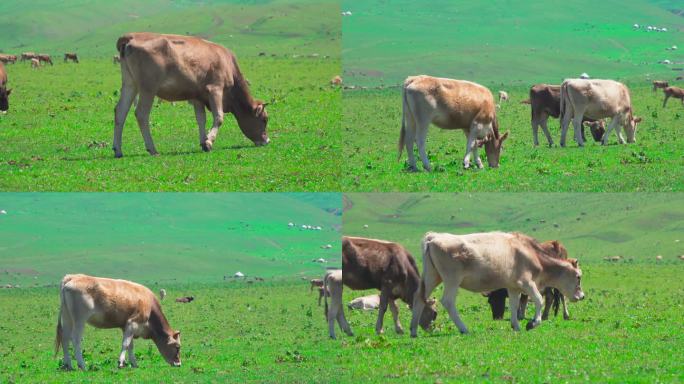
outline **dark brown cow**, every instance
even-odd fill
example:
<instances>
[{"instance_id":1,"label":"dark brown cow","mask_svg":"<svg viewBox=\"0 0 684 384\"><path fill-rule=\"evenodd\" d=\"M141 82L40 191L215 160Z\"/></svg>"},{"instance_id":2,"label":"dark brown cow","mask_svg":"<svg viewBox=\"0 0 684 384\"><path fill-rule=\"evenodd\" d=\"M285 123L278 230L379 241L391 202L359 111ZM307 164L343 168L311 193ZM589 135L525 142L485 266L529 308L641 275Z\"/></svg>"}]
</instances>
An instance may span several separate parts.
<instances>
[{"instance_id":1,"label":"dark brown cow","mask_svg":"<svg viewBox=\"0 0 684 384\"><path fill-rule=\"evenodd\" d=\"M12 90L7 88L8 77L3 64L0 62L0 111L5 112L9 110L9 105L8 98Z\"/></svg>"},{"instance_id":2,"label":"dark brown cow","mask_svg":"<svg viewBox=\"0 0 684 384\"><path fill-rule=\"evenodd\" d=\"M235 55L224 47L196 37L150 33L129 33L119 38L116 45L121 58L122 84L120 99L115 110L115 124L113 146L116 157L122 157L121 140L124 122L135 97L139 94L136 116L148 152L152 155L157 154L149 129L149 114L156 96L168 101L189 101L194 107L199 130L199 142L204 151L211 150L226 112L233 114L243 134L258 146L267 144L269 140L266 131L268 117L264 102L253 98L246 81L239 68ZM205 107L213 113L213 124L208 136L205 130L206 120Z\"/></svg>"},{"instance_id":3,"label":"dark brown cow","mask_svg":"<svg viewBox=\"0 0 684 384\"><path fill-rule=\"evenodd\" d=\"M681 101L684 106L684 89L676 87L666 87L663 91L665 96L663 104L663 108L665 107L668 100L671 97L682 100Z\"/></svg>"},{"instance_id":4,"label":"dark brown cow","mask_svg":"<svg viewBox=\"0 0 684 384\"><path fill-rule=\"evenodd\" d=\"M52 67L53 63L49 54L40 54L35 57L41 62L49 63Z\"/></svg>"},{"instance_id":5,"label":"dark brown cow","mask_svg":"<svg viewBox=\"0 0 684 384\"><path fill-rule=\"evenodd\" d=\"M414 296L420 284L420 276L414 259L404 247L396 243L379 240L354 237L343 237L342 246L342 266L343 284L353 290L361 290L376 289L380 291L380 304L376 328L378 334L383 333L383 321L384 315L389 304L394 320L396 333L402 334L403 330L398 317L398 309L394 303L395 299L401 299L411 307L413 306ZM437 316L433 301L430 305L426 305L421 315L420 326L427 330Z\"/></svg>"},{"instance_id":6,"label":"dark brown cow","mask_svg":"<svg viewBox=\"0 0 684 384\"><path fill-rule=\"evenodd\" d=\"M663 89L664 89L668 87L669 85L670 84L666 81L655 80L652 82L653 86L653 92L656 92L658 88Z\"/></svg>"},{"instance_id":7,"label":"dark brown cow","mask_svg":"<svg viewBox=\"0 0 684 384\"><path fill-rule=\"evenodd\" d=\"M76 53L65 53L64 56L64 62L68 62L70 60L73 62L78 63L80 62Z\"/></svg>"},{"instance_id":8,"label":"dark brown cow","mask_svg":"<svg viewBox=\"0 0 684 384\"><path fill-rule=\"evenodd\" d=\"M310 291L313 291L313 288L316 287L323 287L324 285L324 283L322 279L311 279L310 282Z\"/></svg>"},{"instance_id":9,"label":"dark brown cow","mask_svg":"<svg viewBox=\"0 0 684 384\"><path fill-rule=\"evenodd\" d=\"M194 296L185 296L187 297L183 297L175 299L176 302L181 303L189 303L193 301L194 300Z\"/></svg>"},{"instance_id":10,"label":"dark brown cow","mask_svg":"<svg viewBox=\"0 0 684 384\"><path fill-rule=\"evenodd\" d=\"M0 62L4 63L5 64L12 64L16 63L17 59L17 55L0 54Z\"/></svg>"},{"instance_id":11,"label":"dark brown cow","mask_svg":"<svg viewBox=\"0 0 684 384\"><path fill-rule=\"evenodd\" d=\"M549 132L547 123L549 117L559 118L560 114L560 85L536 84L530 88L528 105L531 104L531 120L534 144L535 146L539 146L538 135L539 126L541 127L547 139L549 147L553 146L553 141ZM590 122L589 126L593 137L596 142L600 141L605 131L605 126L603 120L597 121L590 119L584 119L583 122ZM582 137L585 141L585 132L582 128Z\"/></svg>"}]
</instances>

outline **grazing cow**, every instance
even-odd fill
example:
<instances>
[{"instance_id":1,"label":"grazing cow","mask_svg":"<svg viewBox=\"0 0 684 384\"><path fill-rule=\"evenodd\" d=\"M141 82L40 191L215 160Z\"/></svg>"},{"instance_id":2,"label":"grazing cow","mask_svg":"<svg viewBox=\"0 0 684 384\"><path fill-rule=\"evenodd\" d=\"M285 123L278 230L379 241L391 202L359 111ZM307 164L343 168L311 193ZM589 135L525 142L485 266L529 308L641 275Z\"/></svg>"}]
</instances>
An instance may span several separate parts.
<instances>
[{"instance_id":1,"label":"grazing cow","mask_svg":"<svg viewBox=\"0 0 684 384\"><path fill-rule=\"evenodd\" d=\"M32 58L34 59L31 59L31 67L35 69L37 69L42 66L41 65L40 61L36 58Z\"/></svg>"},{"instance_id":2,"label":"grazing cow","mask_svg":"<svg viewBox=\"0 0 684 384\"><path fill-rule=\"evenodd\" d=\"M663 108L665 108L667 102L670 97L676 98L681 100L683 105L684 105L684 89L671 86L673 87L668 87L663 90L665 96L663 104Z\"/></svg>"},{"instance_id":3,"label":"grazing cow","mask_svg":"<svg viewBox=\"0 0 684 384\"><path fill-rule=\"evenodd\" d=\"M5 64L9 64L9 63L13 64L16 63L17 59L17 56L15 55L0 54L0 62Z\"/></svg>"},{"instance_id":4,"label":"grazing cow","mask_svg":"<svg viewBox=\"0 0 684 384\"><path fill-rule=\"evenodd\" d=\"M64 56L64 62L68 62L70 60L73 62L78 63L80 62L76 53L65 53Z\"/></svg>"},{"instance_id":5,"label":"grazing cow","mask_svg":"<svg viewBox=\"0 0 684 384\"><path fill-rule=\"evenodd\" d=\"M62 280L60 290L60 312L57 324L55 344L55 354L62 347L64 357L63 366L69 370L73 369L69 352L69 342L73 343L75 356L79 368L85 370L85 363L83 359L81 344L85 325L87 323L97 328L120 328L123 332L123 341L118 363L120 368L125 366L126 352L131 366L137 367L133 346L133 338L152 339L165 360L172 366L181 366L180 351L180 332L172 330L162 311L160 304L152 292L146 287L129 281L95 277L80 275L66 275Z\"/></svg>"},{"instance_id":6,"label":"grazing cow","mask_svg":"<svg viewBox=\"0 0 684 384\"><path fill-rule=\"evenodd\" d=\"M199 142L204 151L211 150L226 112L233 114L243 134L258 146L267 144L269 140L266 131L268 117L264 102L253 99L233 53L224 47L196 37L150 33L129 33L119 38L116 45L121 58L122 84L120 99L115 110L115 124L113 146L115 157L122 157L121 140L124 122L135 97L139 93L136 115L148 152L152 155L157 154L149 129L149 115L155 95L167 101L188 101L193 105L199 129ZM206 122L205 107L213 113L213 124L208 136L205 130Z\"/></svg>"},{"instance_id":7,"label":"grazing cow","mask_svg":"<svg viewBox=\"0 0 684 384\"><path fill-rule=\"evenodd\" d=\"M382 334L384 315L389 305L393 318L396 332L402 335L403 329L399 321L399 315L395 300L400 299L412 307L414 300L414 295L418 288L420 277L415 261L408 251L400 244L379 240L354 237L342 237L342 260L343 284L353 290L359 290L376 289L380 291L380 300L379 311L375 329L377 334ZM420 311L420 324L426 330L436 318L436 312L432 304Z\"/></svg>"},{"instance_id":8,"label":"grazing cow","mask_svg":"<svg viewBox=\"0 0 684 384\"><path fill-rule=\"evenodd\" d=\"M653 92L656 92L657 89L664 89L668 87L669 85L670 84L666 81L655 80L652 82L653 86Z\"/></svg>"},{"instance_id":9,"label":"grazing cow","mask_svg":"<svg viewBox=\"0 0 684 384\"><path fill-rule=\"evenodd\" d=\"M5 112L9 110L9 102L8 98L12 91L11 89L7 89L8 76L3 64L0 62L0 111Z\"/></svg>"},{"instance_id":10,"label":"grazing cow","mask_svg":"<svg viewBox=\"0 0 684 384\"><path fill-rule=\"evenodd\" d=\"M318 300L318 306L321 306L321 299L327 296L329 297L330 296L330 292L325 289L325 287L317 287L318 293L319 293Z\"/></svg>"},{"instance_id":11,"label":"grazing cow","mask_svg":"<svg viewBox=\"0 0 684 384\"><path fill-rule=\"evenodd\" d=\"M25 52L21 54L20 62L21 61L25 61L29 60L30 61L32 59L37 58L37 54L33 52Z\"/></svg>"},{"instance_id":12,"label":"grazing cow","mask_svg":"<svg viewBox=\"0 0 684 384\"><path fill-rule=\"evenodd\" d=\"M164 300L167 294L166 290L164 289L160 289L159 293L160 295L160 300Z\"/></svg>"},{"instance_id":13,"label":"grazing cow","mask_svg":"<svg viewBox=\"0 0 684 384\"><path fill-rule=\"evenodd\" d=\"M380 304L380 295L374 294L353 299L348 305L349 310L371 310L378 309Z\"/></svg>"},{"instance_id":14,"label":"grazing cow","mask_svg":"<svg viewBox=\"0 0 684 384\"><path fill-rule=\"evenodd\" d=\"M501 103L504 101L508 102L509 98L508 93L505 91L501 91L500 89L499 94L499 103Z\"/></svg>"},{"instance_id":15,"label":"grazing cow","mask_svg":"<svg viewBox=\"0 0 684 384\"><path fill-rule=\"evenodd\" d=\"M323 280L321 279L313 279L311 280L310 281L310 291L313 291L313 288L316 287L323 287Z\"/></svg>"},{"instance_id":16,"label":"grazing cow","mask_svg":"<svg viewBox=\"0 0 684 384\"><path fill-rule=\"evenodd\" d=\"M118 55L114 55L113 58L113 63L116 64L120 63L121 62L120 60L120 56Z\"/></svg>"},{"instance_id":17,"label":"grazing cow","mask_svg":"<svg viewBox=\"0 0 684 384\"><path fill-rule=\"evenodd\" d=\"M565 147L567 131L571 119L573 123L575 139L579 146L584 146L584 141L581 136L582 119L587 118L597 120L610 117L611 121L601 141L605 146L611 131L615 129L620 143L626 143L620 130L623 126L627 134L627 142L634 143L638 123L643 119L634 116L629 90L624 84L611 80L601 80L571 79L563 82L561 86L561 98L560 102L561 118L561 137L560 144Z\"/></svg>"},{"instance_id":18,"label":"grazing cow","mask_svg":"<svg viewBox=\"0 0 684 384\"><path fill-rule=\"evenodd\" d=\"M53 63L50 56L51 55L46 54L40 54L35 57L42 63L42 62L49 63L52 67Z\"/></svg>"},{"instance_id":19,"label":"grazing cow","mask_svg":"<svg viewBox=\"0 0 684 384\"><path fill-rule=\"evenodd\" d=\"M589 121L585 119L582 124L583 124L582 131L582 136L583 140L586 140L585 135L584 127L589 127L592 136L595 142L601 142L602 138L605 133L605 122L602 120L593 121Z\"/></svg>"},{"instance_id":20,"label":"grazing cow","mask_svg":"<svg viewBox=\"0 0 684 384\"><path fill-rule=\"evenodd\" d=\"M194 300L194 296L185 296L187 297L176 298L175 301L179 303L189 303L193 301Z\"/></svg>"},{"instance_id":21,"label":"grazing cow","mask_svg":"<svg viewBox=\"0 0 684 384\"><path fill-rule=\"evenodd\" d=\"M544 304L544 308L542 316L542 320L546 320L551 309L552 305L556 316L559 309L559 304L562 303L564 319L569 320L569 315L563 295L556 288L546 287L542 293L545 297ZM493 319L498 320L503 319L506 297L508 297L508 290L504 288L485 294L491 307ZM545 242L539 244L542 248L546 250L550 256L560 259L568 259L567 249L559 242L554 240ZM524 319L525 311L528 300L528 296L523 294L521 297L517 316L519 320Z\"/></svg>"},{"instance_id":22,"label":"grazing cow","mask_svg":"<svg viewBox=\"0 0 684 384\"><path fill-rule=\"evenodd\" d=\"M542 296L540 292L547 286L557 288L573 302L585 298L580 283L582 273L577 264L569 260L561 260L553 256L534 239L523 234L496 232L461 235L428 232L422 241L423 259L423 274L419 290L415 296L411 326L411 337L417 336L418 318L425 305L425 300L440 282L444 282L444 291L441 302L462 334L468 332L455 306L455 299L460 287L475 292L486 292L504 288L508 289L511 311L511 325L514 330L519 330L517 311L521 292L533 297L536 309L534 319L527 324L527 329L531 329L541 324Z\"/></svg>"},{"instance_id":23,"label":"grazing cow","mask_svg":"<svg viewBox=\"0 0 684 384\"><path fill-rule=\"evenodd\" d=\"M342 84L343 82L341 76L337 75L331 79L331 85L336 86L338 86Z\"/></svg>"},{"instance_id":24,"label":"grazing cow","mask_svg":"<svg viewBox=\"0 0 684 384\"><path fill-rule=\"evenodd\" d=\"M498 167L502 144L508 136L508 131L500 137L494 100L491 91L485 87L472 82L433 77L423 75L408 77L404 82L402 95L403 101L403 114L399 145L399 160L405 146L408 156L409 166L412 171L417 171L416 162L412 146L417 143L424 170L431 170L425 147L428 128L431 123L442 129L462 129L467 137L466 151L463 162L465 168L469 168L471 155L474 154L476 164L479 168L483 167L477 149L484 144L489 166L494 168Z\"/></svg>"}]
</instances>

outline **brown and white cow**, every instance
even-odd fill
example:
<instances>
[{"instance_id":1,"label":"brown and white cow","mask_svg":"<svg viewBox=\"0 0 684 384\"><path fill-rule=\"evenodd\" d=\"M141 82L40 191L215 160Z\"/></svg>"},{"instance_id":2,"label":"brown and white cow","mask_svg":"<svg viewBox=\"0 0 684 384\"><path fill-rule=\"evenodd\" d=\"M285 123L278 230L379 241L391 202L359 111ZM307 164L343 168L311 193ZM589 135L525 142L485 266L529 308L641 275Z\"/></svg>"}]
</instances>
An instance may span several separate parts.
<instances>
[{"instance_id":1,"label":"brown and white cow","mask_svg":"<svg viewBox=\"0 0 684 384\"><path fill-rule=\"evenodd\" d=\"M0 62L0 112L5 112L9 110L9 96L13 90L7 88L8 76L3 64Z\"/></svg>"},{"instance_id":2,"label":"brown and white cow","mask_svg":"<svg viewBox=\"0 0 684 384\"><path fill-rule=\"evenodd\" d=\"M188 101L193 105L199 129L199 142L204 151L211 150L226 113L232 113L244 135L258 146L267 144L269 140L266 131L268 117L264 102L252 98L247 83L238 66L237 59L231 51L222 46L196 37L150 33L128 33L118 39L116 46L121 58L122 84L120 99L115 110L115 124L113 146L116 157L122 157L121 140L124 122L135 97L139 95L135 114L148 151L152 156L157 154L149 129L149 115L155 96L168 101ZM213 124L208 136L205 130L206 122L205 107L213 113Z\"/></svg>"},{"instance_id":3,"label":"brown and white cow","mask_svg":"<svg viewBox=\"0 0 684 384\"><path fill-rule=\"evenodd\" d=\"M17 59L17 55L0 54L0 62L6 64L12 64L16 63Z\"/></svg>"},{"instance_id":4,"label":"brown and white cow","mask_svg":"<svg viewBox=\"0 0 684 384\"><path fill-rule=\"evenodd\" d=\"M35 58L32 58L31 61L31 66L33 69L37 69L41 67L41 63L40 63L39 59Z\"/></svg>"},{"instance_id":5,"label":"brown and white cow","mask_svg":"<svg viewBox=\"0 0 684 384\"><path fill-rule=\"evenodd\" d=\"M380 305L380 297L377 293L372 295L369 295L356 298L351 301L347 306L351 310L371 310L378 309Z\"/></svg>"},{"instance_id":6,"label":"brown and white cow","mask_svg":"<svg viewBox=\"0 0 684 384\"><path fill-rule=\"evenodd\" d=\"M653 92L656 92L658 88L663 89L664 89L668 87L669 85L670 84L666 81L655 80L652 82L653 86Z\"/></svg>"},{"instance_id":7,"label":"brown and white cow","mask_svg":"<svg viewBox=\"0 0 684 384\"><path fill-rule=\"evenodd\" d=\"M36 55L36 57L41 63L43 62L48 63L52 66L53 65L53 61L51 59L50 55L46 54L40 54Z\"/></svg>"},{"instance_id":8,"label":"brown and white cow","mask_svg":"<svg viewBox=\"0 0 684 384\"><path fill-rule=\"evenodd\" d=\"M561 117L561 146L565 146L568 126L572 119L575 139L579 146L584 146L584 141L581 136L582 121L586 118L597 120L611 117L611 121L601 141L605 146L611 131L615 129L620 143L625 144L620 127L624 127L627 137L627 142L634 143L638 124L642 119L634 116L629 89L622 83L611 80L589 79L570 79L563 82L561 86L561 99L560 103Z\"/></svg>"},{"instance_id":9,"label":"brown and white cow","mask_svg":"<svg viewBox=\"0 0 684 384\"><path fill-rule=\"evenodd\" d=\"M20 57L20 61L29 61L32 59L37 58L37 54L33 52L23 52Z\"/></svg>"},{"instance_id":10,"label":"brown and white cow","mask_svg":"<svg viewBox=\"0 0 684 384\"><path fill-rule=\"evenodd\" d=\"M86 323L98 328L120 328L123 332L122 347L118 362L120 368L125 366L126 353L131 366L137 367L133 346L133 338L152 339L161 354L171 366L181 366L180 351L180 332L172 330L153 292L142 285L124 280L95 277L78 274L76 275L66 275L62 280L60 290L60 313L57 324L55 344L55 354L62 347L64 358L64 367L69 370L73 369L69 352L69 343L73 343L75 356L79 368L85 370L81 344Z\"/></svg>"},{"instance_id":11,"label":"brown and white cow","mask_svg":"<svg viewBox=\"0 0 684 384\"><path fill-rule=\"evenodd\" d=\"M341 77L342 76L337 75L332 78L330 83L331 83L332 86L338 86L342 85L343 81Z\"/></svg>"},{"instance_id":12,"label":"brown and white cow","mask_svg":"<svg viewBox=\"0 0 684 384\"><path fill-rule=\"evenodd\" d=\"M78 55L75 53L65 53L64 56L64 62L68 62L70 59L72 62L79 63Z\"/></svg>"},{"instance_id":13,"label":"brown and white cow","mask_svg":"<svg viewBox=\"0 0 684 384\"><path fill-rule=\"evenodd\" d=\"M476 164L479 168L483 167L477 149L484 144L489 166L494 168L498 167L502 144L508 136L508 131L500 137L493 95L489 89L473 82L421 75L408 77L404 82L402 95L403 103L403 113L399 144L399 160L405 147L407 151L410 170L417 171L416 162L412 146L417 143L424 170L431 170L426 152L425 145L429 125L433 124L441 129L462 129L467 137L466 153L463 162L465 168L469 168L471 155L474 154Z\"/></svg>"},{"instance_id":14,"label":"brown and white cow","mask_svg":"<svg viewBox=\"0 0 684 384\"><path fill-rule=\"evenodd\" d=\"M316 287L323 287L323 280L321 279L311 279L310 282L310 291L314 291L312 290Z\"/></svg>"},{"instance_id":15,"label":"brown and white cow","mask_svg":"<svg viewBox=\"0 0 684 384\"><path fill-rule=\"evenodd\" d=\"M509 96L507 92L505 91L500 90L498 93L499 93L499 103L501 103L505 101L508 102L509 100Z\"/></svg>"},{"instance_id":16,"label":"brown and white cow","mask_svg":"<svg viewBox=\"0 0 684 384\"><path fill-rule=\"evenodd\" d=\"M402 335L403 329L399 321L399 315L395 300L400 299L411 306L420 281L420 276L414 260L410 253L400 244L380 240L355 237L343 237L342 244L342 268L343 284L353 290L361 290L376 289L380 291L380 300L379 311L376 326L376 333L382 334L384 316L388 306L392 313L396 332ZM437 315L432 303L421 311L420 325L427 330ZM334 308L342 308L341 293L337 294L331 289L331 301ZM330 337L335 338L334 331L333 316L328 316Z\"/></svg>"},{"instance_id":17,"label":"brown and white cow","mask_svg":"<svg viewBox=\"0 0 684 384\"><path fill-rule=\"evenodd\" d=\"M665 108L667 102L670 97L681 100L683 105L684 105L684 89L671 86L673 87L667 87L663 90L665 97L663 103L663 108Z\"/></svg>"},{"instance_id":18,"label":"brown and white cow","mask_svg":"<svg viewBox=\"0 0 684 384\"><path fill-rule=\"evenodd\" d=\"M415 297L411 327L411 337L417 336L417 327L419 315L425 305L426 299L439 283L444 282L444 291L441 301L461 333L469 332L461 319L455 305L455 300L459 287L474 292L487 292L503 288L508 290L510 300L512 328L517 331L519 327L517 312L520 296L523 292L533 298L536 308L534 319L527 324L527 329L531 329L541 324L542 295L540 291L547 287L557 288L572 301L582 300L584 296L580 283L582 273L577 265L568 260L560 260L550 255L535 239L520 233L491 232L462 235L428 232L422 242L424 270L419 290Z\"/></svg>"}]
</instances>

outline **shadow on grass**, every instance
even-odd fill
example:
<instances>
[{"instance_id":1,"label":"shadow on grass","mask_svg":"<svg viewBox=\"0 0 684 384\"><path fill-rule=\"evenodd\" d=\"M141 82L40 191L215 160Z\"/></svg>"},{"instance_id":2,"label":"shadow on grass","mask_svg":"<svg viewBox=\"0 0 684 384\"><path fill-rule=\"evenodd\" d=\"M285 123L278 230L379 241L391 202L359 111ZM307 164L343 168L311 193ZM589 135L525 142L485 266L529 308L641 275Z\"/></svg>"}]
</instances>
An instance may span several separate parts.
<instances>
[{"instance_id":1,"label":"shadow on grass","mask_svg":"<svg viewBox=\"0 0 684 384\"><path fill-rule=\"evenodd\" d=\"M206 153L200 149L196 150L189 150L165 152L161 152L156 156L152 156L146 153L141 153L129 155L124 155L123 158L161 157L170 157ZM115 158L113 152L109 155L100 154L99 156L91 157L65 157L59 160L66 161L77 161L100 160L120 160ZM227 147L215 148L210 152L223 152L246 149L256 149L259 147L252 145L235 145Z\"/></svg>"}]
</instances>

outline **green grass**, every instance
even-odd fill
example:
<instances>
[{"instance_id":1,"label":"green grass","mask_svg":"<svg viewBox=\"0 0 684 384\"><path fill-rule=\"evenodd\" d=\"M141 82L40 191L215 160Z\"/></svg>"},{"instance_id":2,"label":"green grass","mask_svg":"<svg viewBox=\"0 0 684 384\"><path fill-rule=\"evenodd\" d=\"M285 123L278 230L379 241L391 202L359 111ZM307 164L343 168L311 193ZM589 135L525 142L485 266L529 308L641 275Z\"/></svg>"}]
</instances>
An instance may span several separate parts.
<instances>
[{"instance_id":1,"label":"green grass","mask_svg":"<svg viewBox=\"0 0 684 384\"><path fill-rule=\"evenodd\" d=\"M407 157L405 150L399 162L397 145L402 117L401 89L397 88L378 90L345 91L343 97L343 127L345 166L341 190L362 192L405 191L547 191L561 192L584 191L591 192L614 191L684 191L684 143L681 139L681 128L684 123L684 110L680 102L670 103L662 109L662 93L654 94L646 84L638 83L630 86L635 113L645 120L639 124L635 144L619 145L613 132L606 147L592 141L578 148L573 139L572 128L568 131L568 145L565 149L558 146L560 135L559 120L549 118L549 128L555 143L553 148L548 147L540 129L540 147L534 148L530 124L530 107L519 102L528 98L528 87L503 88L509 92L510 100L497 111L501 132L511 131L501 156L500 169L488 169L484 150L479 151L485 165L483 170L464 170L462 165L466 140L461 130L451 131L430 127L426 148L433 168L432 172L411 173L406 171ZM422 168L415 146L418 168ZM495 87L489 88L494 92L501 88Z\"/></svg>"},{"instance_id":2,"label":"green grass","mask_svg":"<svg viewBox=\"0 0 684 384\"><path fill-rule=\"evenodd\" d=\"M341 198L339 194L195 193L120 193L110 194L68 193L4 193L0 202L0 208L8 212L0 217L0 286L7 284L31 287L57 284L66 273L78 273L127 278L148 283L173 284L180 282L219 282L238 271L250 276L273 277L323 273L322 264L313 263L311 259L324 258L332 265L339 264L339 242ZM321 226L321 231L301 230L301 224ZM334 245L331 249L320 248L327 244ZM291 222L298 224L294 229L287 225Z\"/></svg>"},{"instance_id":3,"label":"green grass","mask_svg":"<svg viewBox=\"0 0 684 384\"><path fill-rule=\"evenodd\" d=\"M590 193L546 194L487 193L481 194L345 194L344 234L397 241L406 246L421 264L419 246L423 234L428 230L462 233L497 230L515 230L531 234L541 240L558 239L568 248L571 257L578 257L584 273L583 286L588 298L570 306L571 322L552 317L534 331L513 333L508 321L493 321L486 301L481 295L460 290L457 306L471 334L461 336L440 304L435 330L430 334L420 331L417 339L394 335L388 314L385 322L386 334L381 337L373 336L374 313L347 312L357 338L340 337L345 365L356 367L349 377L360 378L368 375L378 382L393 380L404 382L467 381L520 382L678 382L684 379L681 368L682 352L678 345L684 342L681 317L684 263L676 258L684 252L683 234L684 200L680 194L594 194ZM624 261L617 263L605 262L603 256L623 255ZM401 314L406 330L410 319L409 311L402 307ZM347 300L367 293L346 290ZM441 298L441 286L433 296ZM655 258L660 253L664 260L658 263Z\"/></svg>"},{"instance_id":4,"label":"green grass","mask_svg":"<svg viewBox=\"0 0 684 384\"><path fill-rule=\"evenodd\" d=\"M0 152L1 191L336 191L339 187L341 140L341 91L329 85L330 79L341 72L339 5L332 1L212 2L200 4L192 1L174 2L157 0L143 3L126 1L114 4L101 1L82 6L78 1L63 2L41 1L29 4L13 2L0 5L0 34L8 48L0 49L15 53L31 50L59 55L65 51L77 51L81 57L81 64L63 64L58 55L55 66L32 70L26 62L7 66L11 89L10 112L0 117L0 141L6 144ZM236 53L243 73L250 80L253 97L268 101L270 146L257 148L240 132L232 115L225 119L212 153L203 153L200 148L193 108L186 103L156 105L151 114L152 134L161 156L152 158L146 153L133 111L129 115L124 129L123 160L113 159L112 145L114 110L121 84L120 66L111 63L117 37L131 29L198 35L225 45ZM53 34L54 27L62 32Z\"/></svg>"},{"instance_id":5,"label":"green grass","mask_svg":"<svg viewBox=\"0 0 684 384\"><path fill-rule=\"evenodd\" d=\"M666 59L679 63L684 57L682 51L665 51L669 47L684 44L684 35L681 30L682 18L669 10L683 7L676 2L640 0L625 2L614 0L599 2L588 0L573 1L515 2L501 0L488 2L448 1L433 1L428 8L423 3L403 0L358 2L342 1L342 9L352 11L354 15L343 17L343 50L345 79L347 83L361 85L398 84L409 75L426 74L488 83L493 82L509 85L525 85L541 82L558 83L561 79L587 72L594 77L639 80L651 77L673 80L677 74L671 70L682 65L663 66L657 62ZM669 28L667 33L651 33L633 30L633 23Z\"/></svg>"}]
</instances>

